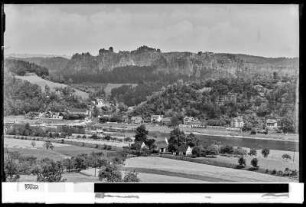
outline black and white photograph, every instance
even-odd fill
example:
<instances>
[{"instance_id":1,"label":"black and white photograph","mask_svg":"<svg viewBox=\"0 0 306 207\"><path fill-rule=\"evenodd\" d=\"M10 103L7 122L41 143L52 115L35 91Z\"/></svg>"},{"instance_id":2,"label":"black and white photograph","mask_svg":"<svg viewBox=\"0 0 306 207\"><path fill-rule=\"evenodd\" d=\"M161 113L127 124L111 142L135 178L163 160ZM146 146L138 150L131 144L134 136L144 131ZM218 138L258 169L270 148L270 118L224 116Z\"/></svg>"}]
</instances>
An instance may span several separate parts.
<instances>
[{"instance_id":1,"label":"black and white photograph","mask_svg":"<svg viewBox=\"0 0 306 207\"><path fill-rule=\"evenodd\" d=\"M57 182L76 183L298 183L300 170L299 135L299 4L5 4L4 60L3 81L3 130L4 182L21 183Z\"/></svg>"}]
</instances>

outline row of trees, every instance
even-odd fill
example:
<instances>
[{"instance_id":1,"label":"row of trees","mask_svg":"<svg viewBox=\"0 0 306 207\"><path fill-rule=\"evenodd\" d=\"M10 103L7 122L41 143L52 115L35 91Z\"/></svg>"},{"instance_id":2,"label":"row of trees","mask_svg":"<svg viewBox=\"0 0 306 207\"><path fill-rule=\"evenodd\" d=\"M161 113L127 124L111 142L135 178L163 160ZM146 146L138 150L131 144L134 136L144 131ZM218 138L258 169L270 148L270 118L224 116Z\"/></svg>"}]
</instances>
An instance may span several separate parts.
<instances>
[{"instance_id":1,"label":"row of trees","mask_svg":"<svg viewBox=\"0 0 306 207\"><path fill-rule=\"evenodd\" d=\"M5 177L5 181L12 182L17 182L21 175L37 175L37 182L63 182L67 180L63 178L64 171L65 172L69 173L74 171L79 172L90 167L94 168L99 170L98 175L100 181L111 182L139 182L138 173L134 171L127 171L123 177L118 166L124 164L125 156L119 156L115 157L110 161L105 158L102 152L97 153L93 152L90 154L80 154L75 157L67 158L61 161L55 161L49 158L44 158L40 160L37 160L37 157L29 156L23 156L15 151L9 153L7 149L4 166Z\"/></svg>"},{"instance_id":2,"label":"row of trees","mask_svg":"<svg viewBox=\"0 0 306 207\"><path fill-rule=\"evenodd\" d=\"M5 66L6 70L20 76L24 76L27 73L34 73L38 75L39 76L44 77L49 75L49 72L47 68L41 66L35 65L37 64L27 62L25 61L13 59L5 59Z\"/></svg>"}]
</instances>

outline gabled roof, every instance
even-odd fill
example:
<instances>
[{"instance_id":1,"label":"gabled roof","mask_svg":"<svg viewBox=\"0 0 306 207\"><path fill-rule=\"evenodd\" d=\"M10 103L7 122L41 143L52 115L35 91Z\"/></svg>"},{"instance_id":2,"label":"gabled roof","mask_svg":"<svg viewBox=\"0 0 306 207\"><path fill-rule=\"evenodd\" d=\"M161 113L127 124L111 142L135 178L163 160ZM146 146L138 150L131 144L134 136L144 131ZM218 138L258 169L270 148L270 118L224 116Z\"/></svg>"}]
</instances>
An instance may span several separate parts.
<instances>
[{"instance_id":1,"label":"gabled roof","mask_svg":"<svg viewBox=\"0 0 306 207\"><path fill-rule=\"evenodd\" d=\"M277 123L277 120L275 119L268 119L267 118L266 123Z\"/></svg>"},{"instance_id":2,"label":"gabled roof","mask_svg":"<svg viewBox=\"0 0 306 207\"><path fill-rule=\"evenodd\" d=\"M162 141L157 141L156 144L157 148L167 148L168 146L167 142L164 140L160 140Z\"/></svg>"},{"instance_id":3,"label":"gabled roof","mask_svg":"<svg viewBox=\"0 0 306 207\"><path fill-rule=\"evenodd\" d=\"M186 152L186 151L188 147L185 145L181 145L178 147L178 151L181 152Z\"/></svg>"}]
</instances>

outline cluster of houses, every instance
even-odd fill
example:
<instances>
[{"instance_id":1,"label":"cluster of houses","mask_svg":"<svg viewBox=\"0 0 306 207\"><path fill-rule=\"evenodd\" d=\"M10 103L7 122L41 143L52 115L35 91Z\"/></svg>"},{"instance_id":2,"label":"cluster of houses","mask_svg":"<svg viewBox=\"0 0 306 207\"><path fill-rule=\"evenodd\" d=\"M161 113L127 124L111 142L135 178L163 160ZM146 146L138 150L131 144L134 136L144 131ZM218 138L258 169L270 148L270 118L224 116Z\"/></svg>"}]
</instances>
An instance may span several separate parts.
<instances>
[{"instance_id":1,"label":"cluster of houses","mask_svg":"<svg viewBox=\"0 0 306 207\"><path fill-rule=\"evenodd\" d=\"M163 139L165 140L160 140L156 142L155 143L155 150L159 152L157 153L168 153L168 146L169 144L167 138ZM192 154L192 150L193 148L189 146L184 145L180 145L178 149L178 150L179 151L172 154L180 155L191 156ZM148 149L148 146L143 142L141 145L140 149Z\"/></svg>"}]
</instances>

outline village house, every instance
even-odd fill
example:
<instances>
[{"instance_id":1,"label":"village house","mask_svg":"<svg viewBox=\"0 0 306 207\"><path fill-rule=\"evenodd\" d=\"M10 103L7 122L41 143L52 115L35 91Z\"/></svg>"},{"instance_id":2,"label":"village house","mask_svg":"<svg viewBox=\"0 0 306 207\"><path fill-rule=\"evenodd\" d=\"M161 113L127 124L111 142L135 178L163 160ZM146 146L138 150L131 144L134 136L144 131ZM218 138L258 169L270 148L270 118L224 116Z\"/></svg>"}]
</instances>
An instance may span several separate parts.
<instances>
[{"instance_id":1,"label":"village house","mask_svg":"<svg viewBox=\"0 0 306 207\"><path fill-rule=\"evenodd\" d=\"M266 128L271 129L277 129L278 127L277 119L267 119L266 122Z\"/></svg>"},{"instance_id":2,"label":"village house","mask_svg":"<svg viewBox=\"0 0 306 207\"><path fill-rule=\"evenodd\" d=\"M203 123L199 120L197 118L191 117L184 117L183 121L184 125L187 125L193 127L199 127L203 126Z\"/></svg>"},{"instance_id":3,"label":"village house","mask_svg":"<svg viewBox=\"0 0 306 207\"><path fill-rule=\"evenodd\" d=\"M92 102L96 105L95 106L99 108L104 107L110 107L110 103L103 99L98 99L98 98L94 101Z\"/></svg>"},{"instance_id":4,"label":"village house","mask_svg":"<svg viewBox=\"0 0 306 207\"><path fill-rule=\"evenodd\" d=\"M240 116L238 117L232 118L232 119L230 124L232 128L242 128L244 126L244 122L242 117Z\"/></svg>"},{"instance_id":5,"label":"village house","mask_svg":"<svg viewBox=\"0 0 306 207\"><path fill-rule=\"evenodd\" d=\"M90 116L91 114L92 113L88 110L86 109L82 109L74 108L73 109L69 109L68 112L69 114L74 115L79 115Z\"/></svg>"},{"instance_id":6,"label":"village house","mask_svg":"<svg viewBox=\"0 0 306 207\"><path fill-rule=\"evenodd\" d=\"M138 116L134 116L132 117L131 118L131 123L135 124L139 124L143 123L143 121L142 117Z\"/></svg>"},{"instance_id":7,"label":"village house","mask_svg":"<svg viewBox=\"0 0 306 207\"><path fill-rule=\"evenodd\" d=\"M171 123L171 119L168 117L166 117L162 119L161 122L163 125L169 125Z\"/></svg>"},{"instance_id":8,"label":"village house","mask_svg":"<svg viewBox=\"0 0 306 207\"><path fill-rule=\"evenodd\" d=\"M166 137L165 140L157 141L156 144L156 149L157 149L159 153L163 153L167 152L168 145L168 141Z\"/></svg>"},{"instance_id":9,"label":"village house","mask_svg":"<svg viewBox=\"0 0 306 207\"><path fill-rule=\"evenodd\" d=\"M157 123L161 122L162 118L163 120L163 115L152 115L151 118L151 122L153 123Z\"/></svg>"},{"instance_id":10,"label":"village house","mask_svg":"<svg viewBox=\"0 0 306 207\"><path fill-rule=\"evenodd\" d=\"M192 154L192 150L193 148L189 146L188 147L185 154L187 155L185 156L191 156Z\"/></svg>"},{"instance_id":11,"label":"village house","mask_svg":"<svg viewBox=\"0 0 306 207\"><path fill-rule=\"evenodd\" d=\"M144 150L145 149L149 149L147 145L143 142L141 145L140 149Z\"/></svg>"},{"instance_id":12,"label":"village house","mask_svg":"<svg viewBox=\"0 0 306 207\"><path fill-rule=\"evenodd\" d=\"M237 101L237 93L230 93L232 92L228 93L227 95L222 95L218 96L217 100L216 101L217 104L219 105L223 105L228 102L232 102L236 103Z\"/></svg>"}]
</instances>

